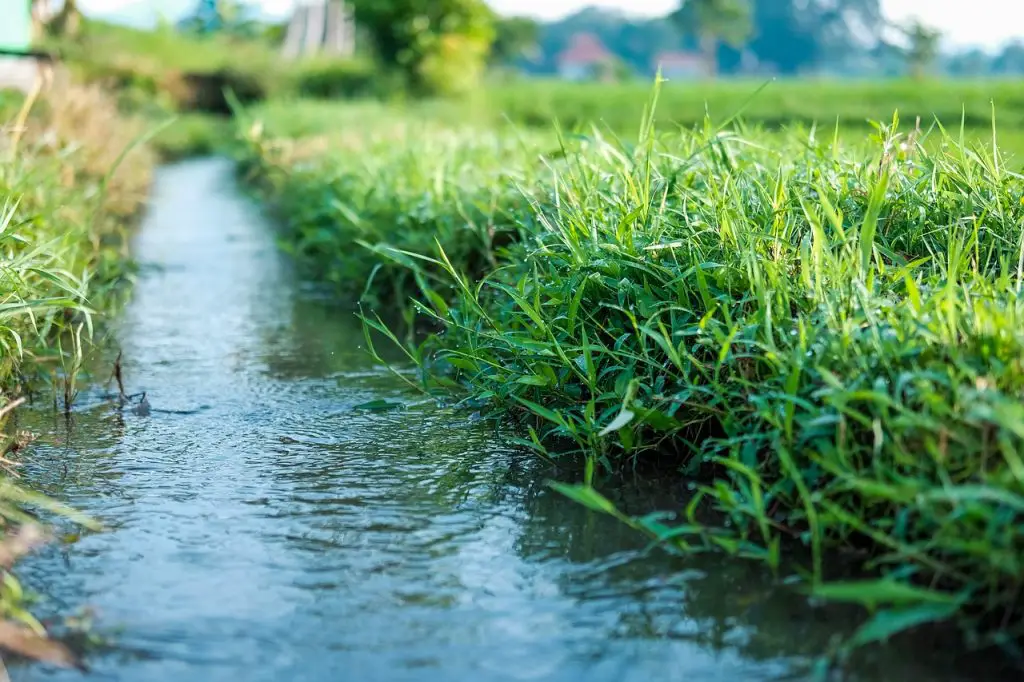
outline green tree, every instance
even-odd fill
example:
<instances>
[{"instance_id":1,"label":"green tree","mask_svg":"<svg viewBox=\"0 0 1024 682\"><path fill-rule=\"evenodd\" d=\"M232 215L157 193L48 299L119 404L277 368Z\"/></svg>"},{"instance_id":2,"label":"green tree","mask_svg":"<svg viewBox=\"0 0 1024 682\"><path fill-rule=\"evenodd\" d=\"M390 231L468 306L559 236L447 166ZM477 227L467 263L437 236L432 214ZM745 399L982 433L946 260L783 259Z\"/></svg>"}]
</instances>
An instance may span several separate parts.
<instances>
[{"instance_id":1,"label":"green tree","mask_svg":"<svg viewBox=\"0 0 1024 682\"><path fill-rule=\"evenodd\" d=\"M1016 40L1007 44L998 56L993 60L992 69L996 74L1010 74L1015 75L1024 74L1024 42Z\"/></svg>"},{"instance_id":2,"label":"green tree","mask_svg":"<svg viewBox=\"0 0 1024 682\"><path fill-rule=\"evenodd\" d=\"M907 42L905 53L908 69L912 77L918 79L923 78L933 66L939 54L939 45L941 37L941 32L925 25L918 21L914 21L903 29Z\"/></svg>"},{"instance_id":3,"label":"green tree","mask_svg":"<svg viewBox=\"0 0 1024 682\"><path fill-rule=\"evenodd\" d=\"M540 28L535 20L525 17L497 18L495 25L495 38L492 51L492 61L500 63L506 63L524 57L532 55L538 47Z\"/></svg>"},{"instance_id":4,"label":"green tree","mask_svg":"<svg viewBox=\"0 0 1024 682\"><path fill-rule=\"evenodd\" d=\"M354 7L357 21L370 35L380 59L386 66L399 69L415 92L423 94L457 94L472 89L480 80L495 37L495 16L483 0L355 0Z\"/></svg>"},{"instance_id":5,"label":"green tree","mask_svg":"<svg viewBox=\"0 0 1024 682\"><path fill-rule=\"evenodd\" d=\"M752 34L753 24L751 0L684 0L680 8L671 15L671 19L683 31L698 37L709 73L713 75L718 71L717 55L720 42L735 48L743 46Z\"/></svg>"},{"instance_id":6,"label":"green tree","mask_svg":"<svg viewBox=\"0 0 1024 682\"><path fill-rule=\"evenodd\" d=\"M49 24L50 29L53 34L58 36L71 38L76 36L79 32L81 23L81 14L78 4L78 0L64 0L63 6L58 14L53 18Z\"/></svg>"}]
</instances>

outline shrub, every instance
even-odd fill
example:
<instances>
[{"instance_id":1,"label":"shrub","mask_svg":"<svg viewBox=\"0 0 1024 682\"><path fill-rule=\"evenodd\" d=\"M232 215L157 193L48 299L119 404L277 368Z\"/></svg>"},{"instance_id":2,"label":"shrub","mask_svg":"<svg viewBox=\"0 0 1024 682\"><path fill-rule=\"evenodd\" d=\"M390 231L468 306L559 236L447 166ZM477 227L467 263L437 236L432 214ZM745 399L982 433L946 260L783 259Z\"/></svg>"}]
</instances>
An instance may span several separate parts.
<instances>
[{"instance_id":1,"label":"shrub","mask_svg":"<svg viewBox=\"0 0 1024 682\"><path fill-rule=\"evenodd\" d=\"M297 95L317 99L343 99L365 97L381 94L380 85L380 75L372 63L358 60L313 60L296 66L292 78L292 88Z\"/></svg>"}]
</instances>

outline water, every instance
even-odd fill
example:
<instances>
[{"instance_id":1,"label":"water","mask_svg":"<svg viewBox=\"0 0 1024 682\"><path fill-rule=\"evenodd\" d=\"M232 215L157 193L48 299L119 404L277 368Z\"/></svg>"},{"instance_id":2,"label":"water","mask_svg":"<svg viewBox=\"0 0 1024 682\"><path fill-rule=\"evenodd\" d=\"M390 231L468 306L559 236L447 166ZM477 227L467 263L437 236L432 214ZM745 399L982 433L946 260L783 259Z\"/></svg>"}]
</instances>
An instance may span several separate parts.
<instances>
[{"instance_id":1,"label":"water","mask_svg":"<svg viewBox=\"0 0 1024 682\"><path fill-rule=\"evenodd\" d=\"M23 577L46 597L42 610L66 613L86 604L96 608L101 632L117 627L114 649L92 655L90 680L161 681L498 680L606 681L806 679L808 666L849 623L810 608L791 592L774 589L759 567L720 559L685 560L645 550L640 538L613 521L588 512L546 489L538 463L504 446L494 431L459 414L427 404L367 358L352 314L331 308L303 288L275 248L268 224L234 187L229 163L202 160L165 168L158 176L152 208L134 247L145 269L117 330L129 392L144 391L154 410L147 416L116 410L100 389L84 395L72 425L42 409L29 415L29 426L42 435L29 472L37 485L108 522L110 529L26 562ZM853 680L978 679L957 674L950 655L885 648L866 655ZM14 680L81 679L77 673L36 666L12 669ZM357 411L354 406L375 399L402 400L410 409L382 414ZM636 505L651 491L622 490Z\"/></svg>"}]
</instances>

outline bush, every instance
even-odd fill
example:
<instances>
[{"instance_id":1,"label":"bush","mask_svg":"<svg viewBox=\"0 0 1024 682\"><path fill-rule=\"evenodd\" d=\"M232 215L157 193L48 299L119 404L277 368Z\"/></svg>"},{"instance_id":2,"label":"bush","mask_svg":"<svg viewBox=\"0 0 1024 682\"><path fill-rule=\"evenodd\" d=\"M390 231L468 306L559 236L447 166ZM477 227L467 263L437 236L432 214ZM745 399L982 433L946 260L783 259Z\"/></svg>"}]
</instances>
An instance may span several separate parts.
<instances>
[{"instance_id":1,"label":"bush","mask_svg":"<svg viewBox=\"0 0 1024 682\"><path fill-rule=\"evenodd\" d=\"M379 73L372 63L359 60L314 60L297 65L291 78L293 91L300 96L315 99L343 99L365 97L381 94Z\"/></svg>"}]
</instances>

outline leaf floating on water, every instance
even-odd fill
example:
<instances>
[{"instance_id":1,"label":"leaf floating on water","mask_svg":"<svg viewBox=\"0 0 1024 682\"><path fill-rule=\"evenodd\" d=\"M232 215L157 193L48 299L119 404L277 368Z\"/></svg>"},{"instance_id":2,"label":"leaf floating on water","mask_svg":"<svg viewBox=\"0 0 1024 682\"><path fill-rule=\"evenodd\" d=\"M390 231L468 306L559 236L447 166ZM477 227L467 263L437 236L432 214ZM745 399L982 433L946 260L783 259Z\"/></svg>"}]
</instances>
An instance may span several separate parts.
<instances>
[{"instance_id":1,"label":"leaf floating on water","mask_svg":"<svg viewBox=\"0 0 1024 682\"><path fill-rule=\"evenodd\" d=\"M49 663L63 667L84 669L82 662L68 647L61 643L39 634L24 626L8 621L0 621L0 648L33 660Z\"/></svg>"},{"instance_id":2,"label":"leaf floating on water","mask_svg":"<svg viewBox=\"0 0 1024 682\"><path fill-rule=\"evenodd\" d=\"M400 402L381 400L374 400L362 404L356 405L354 409L374 412L380 412L404 409L404 404Z\"/></svg>"}]
</instances>

